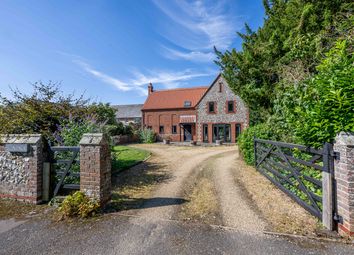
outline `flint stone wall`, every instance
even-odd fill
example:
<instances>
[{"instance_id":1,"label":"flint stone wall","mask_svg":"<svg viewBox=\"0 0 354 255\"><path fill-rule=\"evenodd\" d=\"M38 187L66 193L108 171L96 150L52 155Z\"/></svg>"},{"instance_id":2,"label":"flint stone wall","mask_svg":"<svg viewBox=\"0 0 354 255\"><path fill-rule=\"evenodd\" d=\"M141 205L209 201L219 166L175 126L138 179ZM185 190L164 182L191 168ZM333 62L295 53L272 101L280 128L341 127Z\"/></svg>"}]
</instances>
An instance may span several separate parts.
<instances>
[{"instance_id":1,"label":"flint stone wall","mask_svg":"<svg viewBox=\"0 0 354 255\"><path fill-rule=\"evenodd\" d=\"M0 135L0 198L9 198L34 203L41 203L42 185L43 164L45 156L43 152L43 140L41 135L37 134L16 135L10 134L12 135ZM25 153L15 153L6 151L5 146L7 144L29 144L29 152Z\"/></svg>"}]
</instances>

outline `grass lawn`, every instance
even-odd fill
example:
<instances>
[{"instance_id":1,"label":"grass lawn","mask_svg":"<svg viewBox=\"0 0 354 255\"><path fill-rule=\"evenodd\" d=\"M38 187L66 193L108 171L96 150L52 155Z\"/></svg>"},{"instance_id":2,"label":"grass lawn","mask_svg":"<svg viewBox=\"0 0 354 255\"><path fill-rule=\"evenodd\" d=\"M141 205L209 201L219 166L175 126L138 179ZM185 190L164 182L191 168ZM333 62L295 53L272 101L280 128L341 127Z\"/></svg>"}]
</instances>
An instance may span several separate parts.
<instances>
[{"instance_id":1,"label":"grass lawn","mask_svg":"<svg viewBox=\"0 0 354 255\"><path fill-rule=\"evenodd\" d=\"M130 168L131 167L147 158L150 154L148 151L131 147L125 146L114 146L113 150L112 151L112 172L116 173ZM114 156L113 154L115 154L115 158Z\"/></svg>"}]
</instances>

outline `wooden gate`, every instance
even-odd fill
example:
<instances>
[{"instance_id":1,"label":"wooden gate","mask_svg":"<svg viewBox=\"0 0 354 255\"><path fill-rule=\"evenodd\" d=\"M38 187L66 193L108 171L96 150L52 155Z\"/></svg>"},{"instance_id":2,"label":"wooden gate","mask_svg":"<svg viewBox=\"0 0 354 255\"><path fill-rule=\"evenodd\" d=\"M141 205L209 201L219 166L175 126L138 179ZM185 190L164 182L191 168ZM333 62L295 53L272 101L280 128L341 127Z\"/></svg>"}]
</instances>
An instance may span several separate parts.
<instances>
[{"instance_id":1,"label":"wooden gate","mask_svg":"<svg viewBox=\"0 0 354 255\"><path fill-rule=\"evenodd\" d=\"M333 190L334 181L333 176L333 167L335 155L332 144L326 143L322 149L317 149L299 145L260 139L254 139L254 151L256 168L275 185L312 214L323 221L327 221L326 226L331 229L333 220L335 204Z\"/></svg>"},{"instance_id":2,"label":"wooden gate","mask_svg":"<svg viewBox=\"0 0 354 255\"><path fill-rule=\"evenodd\" d=\"M64 192L68 190L80 190L80 160L79 162L80 146L52 146L50 148L51 156L50 154L51 172L51 187L53 191L53 197L57 196L60 192Z\"/></svg>"}]
</instances>

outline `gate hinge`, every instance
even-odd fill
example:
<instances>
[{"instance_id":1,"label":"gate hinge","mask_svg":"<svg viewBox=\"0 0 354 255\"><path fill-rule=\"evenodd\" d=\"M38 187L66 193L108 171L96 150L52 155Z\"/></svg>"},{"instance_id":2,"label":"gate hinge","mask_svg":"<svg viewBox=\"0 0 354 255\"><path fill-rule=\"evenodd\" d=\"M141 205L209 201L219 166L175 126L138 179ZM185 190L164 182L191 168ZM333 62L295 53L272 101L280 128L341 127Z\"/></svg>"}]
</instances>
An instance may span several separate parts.
<instances>
[{"instance_id":1,"label":"gate hinge","mask_svg":"<svg viewBox=\"0 0 354 255\"><path fill-rule=\"evenodd\" d=\"M333 220L338 223L343 224L343 217L335 213L333 217Z\"/></svg>"},{"instance_id":2,"label":"gate hinge","mask_svg":"<svg viewBox=\"0 0 354 255\"><path fill-rule=\"evenodd\" d=\"M330 155L336 160L340 160L340 152L335 151L331 151Z\"/></svg>"}]
</instances>

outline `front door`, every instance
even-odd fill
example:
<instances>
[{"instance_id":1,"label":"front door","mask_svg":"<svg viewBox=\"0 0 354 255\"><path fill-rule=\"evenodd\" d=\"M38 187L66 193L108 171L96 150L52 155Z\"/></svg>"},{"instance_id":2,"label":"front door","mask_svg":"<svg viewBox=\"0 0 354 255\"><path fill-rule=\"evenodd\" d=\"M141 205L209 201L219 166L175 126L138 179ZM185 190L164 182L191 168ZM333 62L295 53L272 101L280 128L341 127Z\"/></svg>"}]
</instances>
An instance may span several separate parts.
<instances>
[{"instance_id":1,"label":"front door","mask_svg":"<svg viewBox=\"0 0 354 255\"><path fill-rule=\"evenodd\" d=\"M183 124L184 132L184 141L191 141L192 139L192 126L189 124L185 124L184 126Z\"/></svg>"}]
</instances>

